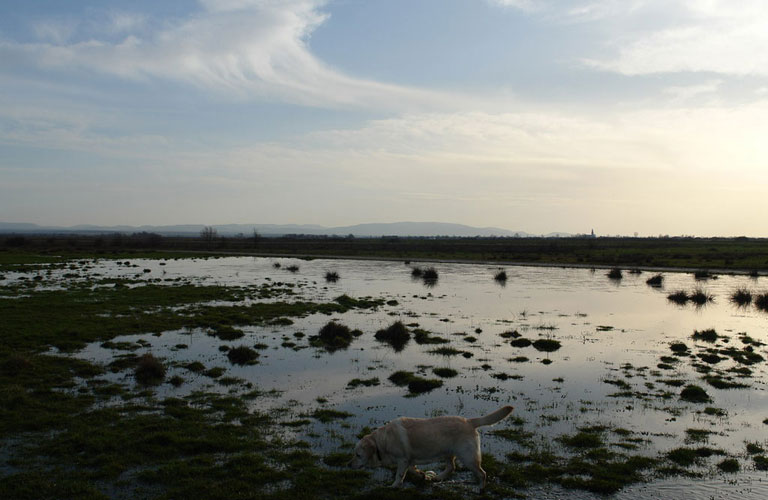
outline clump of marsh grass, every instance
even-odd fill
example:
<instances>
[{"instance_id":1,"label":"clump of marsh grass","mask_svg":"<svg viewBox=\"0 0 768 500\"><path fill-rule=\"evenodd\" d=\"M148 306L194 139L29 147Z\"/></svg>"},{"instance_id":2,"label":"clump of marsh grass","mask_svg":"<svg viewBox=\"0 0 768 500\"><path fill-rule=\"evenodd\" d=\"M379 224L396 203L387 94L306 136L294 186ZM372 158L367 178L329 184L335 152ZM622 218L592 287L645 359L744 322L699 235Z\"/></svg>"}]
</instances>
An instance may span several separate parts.
<instances>
[{"instance_id":1,"label":"clump of marsh grass","mask_svg":"<svg viewBox=\"0 0 768 500\"><path fill-rule=\"evenodd\" d=\"M418 267L414 267L413 269L412 267L411 275L412 277L417 279L422 278L424 271L422 268Z\"/></svg>"},{"instance_id":2,"label":"clump of marsh grass","mask_svg":"<svg viewBox=\"0 0 768 500\"><path fill-rule=\"evenodd\" d=\"M428 331L421 329L415 329L413 332L415 342L420 345L429 344L442 344L449 343L449 340L439 336L433 335Z\"/></svg>"},{"instance_id":3,"label":"clump of marsh grass","mask_svg":"<svg viewBox=\"0 0 768 500\"><path fill-rule=\"evenodd\" d=\"M351 343L355 334L348 326L331 321L321 328L318 335L311 338L311 343L316 346L323 347L330 352L340 349L346 349Z\"/></svg>"},{"instance_id":4,"label":"clump of marsh grass","mask_svg":"<svg viewBox=\"0 0 768 500\"><path fill-rule=\"evenodd\" d=\"M710 294L706 291L700 288L698 288L689 295L689 299L697 306L702 306L710 302L714 302L714 296Z\"/></svg>"},{"instance_id":5,"label":"clump of marsh grass","mask_svg":"<svg viewBox=\"0 0 768 500\"><path fill-rule=\"evenodd\" d=\"M675 342L671 344L670 343L670 348L674 353L679 354L685 353L689 350L688 349L687 345L681 342Z\"/></svg>"},{"instance_id":6,"label":"clump of marsh grass","mask_svg":"<svg viewBox=\"0 0 768 500\"><path fill-rule=\"evenodd\" d=\"M255 364L259 354L255 350L243 345L229 349L227 353L228 358L233 364L246 365Z\"/></svg>"},{"instance_id":7,"label":"clump of marsh grass","mask_svg":"<svg viewBox=\"0 0 768 500\"><path fill-rule=\"evenodd\" d=\"M706 403L711 401L711 399L705 390L699 386L693 385L688 385L680 392L680 399L690 402L697 403Z\"/></svg>"},{"instance_id":8,"label":"clump of marsh grass","mask_svg":"<svg viewBox=\"0 0 768 500\"><path fill-rule=\"evenodd\" d=\"M433 368L433 373L438 376L444 378L449 378L457 376L459 374L455 369L444 367Z\"/></svg>"},{"instance_id":9,"label":"clump of marsh grass","mask_svg":"<svg viewBox=\"0 0 768 500\"><path fill-rule=\"evenodd\" d=\"M692 334L692 338L696 340L701 340L707 342L713 343L717 340L719 336L715 330L710 328L705 330L696 331Z\"/></svg>"},{"instance_id":10,"label":"clump of marsh grass","mask_svg":"<svg viewBox=\"0 0 768 500\"><path fill-rule=\"evenodd\" d=\"M381 385L378 377L374 377L369 379L361 379L357 378L353 379L347 384L347 388L353 389L358 387L363 386L368 387Z\"/></svg>"},{"instance_id":11,"label":"clump of marsh grass","mask_svg":"<svg viewBox=\"0 0 768 500\"><path fill-rule=\"evenodd\" d=\"M759 310L763 311L768 312L768 292L757 295L754 300L755 305Z\"/></svg>"},{"instance_id":12,"label":"clump of marsh grass","mask_svg":"<svg viewBox=\"0 0 768 500\"><path fill-rule=\"evenodd\" d=\"M325 273L325 280L328 282L333 283L337 282L340 278L339 274L334 271L330 271Z\"/></svg>"},{"instance_id":13,"label":"clump of marsh grass","mask_svg":"<svg viewBox=\"0 0 768 500\"><path fill-rule=\"evenodd\" d=\"M416 377L408 383L408 389L411 394L419 394L427 392L442 386L443 384L442 380L436 379L427 379L420 377Z\"/></svg>"},{"instance_id":14,"label":"clump of marsh grass","mask_svg":"<svg viewBox=\"0 0 768 500\"><path fill-rule=\"evenodd\" d=\"M744 288L739 288L731 294L730 299L731 302L739 306L743 307L751 304L753 299L752 294L748 289Z\"/></svg>"},{"instance_id":15,"label":"clump of marsh grass","mask_svg":"<svg viewBox=\"0 0 768 500\"><path fill-rule=\"evenodd\" d=\"M134 372L134 376L139 383L143 385L157 385L164 379L166 372L165 366L163 364L160 360L150 353L146 353L138 358Z\"/></svg>"},{"instance_id":16,"label":"clump of marsh grass","mask_svg":"<svg viewBox=\"0 0 768 500\"><path fill-rule=\"evenodd\" d=\"M664 278L662 274L657 274L646 280L646 284L653 287L661 287L663 283Z\"/></svg>"},{"instance_id":17,"label":"clump of marsh grass","mask_svg":"<svg viewBox=\"0 0 768 500\"><path fill-rule=\"evenodd\" d=\"M533 347L537 350L543 352L552 352L556 351L560 349L561 345L560 341L552 339L538 339L533 342Z\"/></svg>"},{"instance_id":18,"label":"clump of marsh grass","mask_svg":"<svg viewBox=\"0 0 768 500\"><path fill-rule=\"evenodd\" d=\"M437 281L439 276L437 270L433 267L429 267L423 271L422 277L425 284L435 284Z\"/></svg>"},{"instance_id":19,"label":"clump of marsh grass","mask_svg":"<svg viewBox=\"0 0 768 500\"><path fill-rule=\"evenodd\" d=\"M679 305L685 305L690 299L688 293L682 290L680 290L667 295L667 299L672 302Z\"/></svg>"},{"instance_id":20,"label":"clump of marsh grass","mask_svg":"<svg viewBox=\"0 0 768 500\"><path fill-rule=\"evenodd\" d=\"M613 280L620 280L623 278L623 274L621 269L617 268L612 268L607 274L608 277Z\"/></svg>"},{"instance_id":21,"label":"clump of marsh grass","mask_svg":"<svg viewBox=\"0 0 768 500\"><path fill-rule=\"evenodd\" d=\"M411 335L405 325L401 321L397 321L385 329L382 329L376 332L375 337L377 340L388 343L397 352L401 351L410 339Z\"/></svg>"},{"instance_id":22,"label":"clump of marsh grass","mask_svg":"<svg viewBox=\"0 0 768 500\"><path fill-rule=\"evenodd\" d=\"M298 265L293 265L286 267L286 271L287 270L292 273L294 273L298 272L300 268L299 267Z\"/></svg>"},{"instance_id":23,"label":"clump of marsh grass","mask_svg":"<svg viewBox=\"0 0 768 500\"><path fill-rule=\"evenodd\" d=\"M501 284L505 284L508 278L507 274L505 270L501 270L494 275L494 279L497 283Z\"/></svg>"},{"instance_id":24,"label":"clump of marsh grass","mask_svg":"<svg viewBox=\"0 0 768 500\"><path fill-rule=\"evenodd\" d=\"M412 394L418 394L430 391L438 387L442 386L443 382L438 379L426 379L416 375L412 372L406 371L398 371L389 376L388 379L397 386L408 386L409 392Z\"/></svg>"},{"instance_id":25,"label":"clump of marsh grass","mask_svg":"<svg viewBox=\"0 0 768 500\"><path fill-rule=\"evenodd\" d=\"M522 337L518 338L516 338L510 341L510 345L514 347L522 348L530 346L533 342L529 339Z\"/></svg>"},{"instance_id":26,"label":"clump of marsh grass","mask_svg":"<svg viewBox=\"0 0 768 500\"><path fill-rule=\"evenodd\" d=\"M717 279L717 277L708 270L698 270L694 272L694 277L697 281L698 280Z\"/></svg>"}]
</instances>

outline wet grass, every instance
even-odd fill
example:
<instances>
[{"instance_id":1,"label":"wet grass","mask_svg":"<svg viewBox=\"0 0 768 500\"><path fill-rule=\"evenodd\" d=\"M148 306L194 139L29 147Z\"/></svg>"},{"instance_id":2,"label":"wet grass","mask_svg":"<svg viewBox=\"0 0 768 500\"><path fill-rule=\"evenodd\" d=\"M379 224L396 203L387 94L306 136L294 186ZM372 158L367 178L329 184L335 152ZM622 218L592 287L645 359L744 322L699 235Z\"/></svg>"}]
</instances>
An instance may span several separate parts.
<instances>
[{"instance_id":1,"label":"wet grass","mask_svg":"<svg viewBox=\"0 0 768 500\"><path fill-rule=\"evenodd\" d=\"M157 385L161 383L165 377L166 371L165 367L162 362L150 353L147 353L138 358L134 372L134 376L139 383L143 385Z\"/></svg>"},{"instance_id":2,"label":"wet grass","mask_svg":"<svg viewBox=\"0 0 768 500\"><path fill-rule=\"evenodd\" d=\"M532 343L532 344L535 349L542 352L553 352L559 350L561 347L561 342L557 340L553 339L538 339Z\"/></svg>"},{"instance_id":3,"label":"wet grass","mask_svg":"<svg viewBox=\"0 0 768 500\"><path fill-rule=\"evenodd\" d=\"M699 340L707 342L712 343L716 342L720 337L714 329L705 329L707 330L696 331L695 330L691 337L695 340Z\"/></svg>"},{"instance_id":4,"label":"wet grass","mask_svg":"<svg viewBox=\"0 0 768 500\"><path fill-rule=\"evenodd\" d=\"M494 275L494 279L497 283L504 284L507 282L508 277L506 271L502 270L501 270Z\"/></svg>"},{"instance_id":5,"label":"wet grass","mask_svg":"<svg viewBox=\"0 0 768 500\"><path fill-rule=\"evenodd\" d=\"M334 271L330 271L325 273L325 280L330 283L336 283L340 278L339 273Z\"/></svg>"},{"instance_id":6,"label":"wet grass","mask_svg":"<svg viewBox=\"0 0 768 500\"><path fill-rule=\"evenodd\" d=\"M454 369L445 367L438 367L433 369L433 373L438 376L444 378L451 378L457 376L458 372Z\"/></svg>"},{"instance_id":7,"label":"wet grass","mask_svg":"<svg viewBox=\"0 0 768 500\"><path fill-rule=\"evenodd\" d=\"M533 344L533 342L529 339L522 337L518 338L516 338L510 341L510 345L514 347L523 348L527 347Z\"/></svg>"},{"instance_id":8,"label":"wet grass","mask_svg":"<svg viewBox=\"0 0 768 500\"><path fill-rule=\"evenodd\" d=\"M255 364L259 355L254 349L242 345L237 347L232 348L227 351L227 356L231 363L239 365L248 365Z\"/></svg>"},{"instance_id":9,"label":"wet grass","mask_svg":"<svg viewBox=\"0 0 768 500\"><path fill-rule=\"evenodd\" d=\"M438 344L444 344L451 342L447 339L436 335L433 335L428 331L418 328L413 330L414 340L417 344L421 345Z\"/></svg>"},{"instance_id":10,"label":"wet grass","mask_svg":"<svg viewBox=\"0 0 768 500\"><path fill-rule=\"evenodd\" d=\"M653 287L660 287L663 285L663 281L664 277L662 274L657 274L646 280L646 284Z\"/></svg>"},{"instance_id":11,"label":"wet grass","mask_svg":"<svg viewBox=\"0 0 768 500\"><path fill-rule=\"evenodd\" d=\"M376 386L380 385L380 381L378 377L374 377L367 379L362 379L356 378L347 383L347 388L353 389L361 386L368 387Z\"/></svg>"},{"instance_id":12,"label":"wet grass","mask_svg":"<svg viewBox=\"0 0 768 500\"><path fill-rule=\"evenodd\" d=\"M747 306L752 303L753 298L751 293L748 289L744 288L739 288L732 293L730 297L730 301L735 304L742 307Z\"/></svg>"},{"instance_id":13,"label":"wet grass","mask_svg":"<svg viewBox=\"0 0 768 500\"><path fill-rule=\"evenodd\" d=\"M680 290L667 295L667 299L672 302L679 305L686 305L690 298L687 292Z\"/></svg>"},{"instance_id":14,"label":"wet grass","mask_svg":"<svg viewBox=\"0 0 768 500\"><path fill-rule=\"evenodd\" d=\"M151 391L94 382L106 367L46 354L52 334L24 325L22 312L12 312L7 337L16 348L0 347L0 435L10 439L22 432L31 432L28 448L15 452L13 468L0 477L0 498L147 497L182 498L292 498L299 497L344 498L461 498L463 490L433 486L394 491L375 487L367 472L340 469L349 457L347 442L340 452L317 456L310 451L308 442L284 440L271 426L307 431L308 418L279 423L259 411L262 405L249 403L257 394L196 394L183 398L153 399ZM378 307L382 302L347 297L330 304L292 303L259 304L257 308L234 306L201 306L199 300L186 301L184 294L198 294L202 291L164 290L173 298L153 296L154 290L130 292L128 287L106 292L100 305L69 300L53 293L53 309L59 299L72 305L74 319L59 315L75 333L61 345L72 347L92 341L106 342L123 333L147 333L164 331L163 320L181 328L201 328L220 336L249 324L273 324L281 319L316 313L337 313L357 307ZM582 445L571 446L559 441L570 452L557 457L539 449L506 462L488 456L486 462L490 481L486 497L507 498L517 495L513 485L552 482L571 488L610 494L644 478L643 472L656 468L656 459L615 453L620 443L609 443L607 431L584 427L564 440ZM178 363L191 372L217 376L222 383L238 385L239 378L224 376L226 369L195 362ZM313 426L340 425L352 415L323 407L306 416L318 421ZM133 345L116 343L107 346L128 355L111 367L120 372L136 368L140 362ZM433 390L442 381L427 379L411 373L404 384L412 394ZM55 324L40 301L16 299L25 314L37 314L45 325ZM206 292L234 298L230 302L260 295L256 287ZM372 385L375 378L349 381L356 387ZM103 404L116 396L125 399L114 408ZM738 349L731 357L747 360L749 351ZM752 458L756 468L765 458L757 451ZM530 439L521 438L520 446L534 446ZM22 338L20 331L32 332L32 338ZM590 435L603 441L589 445Z\"/></svg>"},{"instance_id":15,"label":"wet grass","mask_svg":"<svg viewBox=\"0 0 768 500\"><path fill-rule=\"evenodd\" d=\"M714 301L714 296L709 293L703 289L697 288L689 295L689 300L698 306L701 306Z\"/></svg>"},{"instance_id":16,"label":"wet grass","mask_svg":"<svg viewBox=\"0 0 768 500\"><path fill-rule=\"evenodd\" d=\"M419 376L412 372L406 371L397 371L387 378L394 384L401 387L406 386L411 394L419 394L431 391L443 385L442 381L438 379L427 379Z\"/></svg>"},{"instance_id":17,"label":"wet grass","mask_svg":"<svg viewBox=\"0 0 768 500\"><path fill-rule=\"evenodd\" d=\"M739 472L740 468L739 460L731 458L723 460L716 465L718 469L725 473L734 473Z\"/></svg>"},{"instance_id":18,"label":"wet grass","mask_svg":"<svg viewBox=\"0 0 768 500\"><path fill-rule=\"evenodd\" d=\"M577 434L571 435L567 435L561 436L558 440L564 445L570 448L582 449L603 447L604 443L603 439L600 433L579 431Z\"/></svg>"},{"instance_id":19,"label":"wet grass","mask_svg":"<svg viewBox=\"0 0 768 500\"><path fill-rule=\"evenodd\" d=\"M691 384L686 386L680 393L680 399L688 402L697 403L706 403L711 402L711 399L706 391L702 387Z\"/></svg>"},{"instance_id":20,"label":"wet grass","mask_svg":"<svg viewBox=\"0 0 768 500\"><path fill-rule=\"evenodd\" d=\"M348 348L355 336L353 331L347 326L334 321L330 321L321 328L317 336L310 337L310 343L315 346L325 348L327 351L332 352L340 349L344 349Z\"/></svg>"},{"instance_id":21,"label":"wet grass","mask_svg":"<svg viewBox=\"0 0 768 500\"><path fill-rule=\"evenodd\" d=\"M768 312L768 293L761 293L756 296L754 302L756 307L761 311Z\"/></svg>"},{"instance_id":22,"label":"wet grass","mask_svg":"<svg viewBox=\"0 0 768 500\"><path fill-rule=\"evenodd\" d=\"M388 344L397 352L401 351L412 337L406 326L401 321L397 321L384 329L378 330L375 334L375 339Z\"/></svg>"},{"instance_id":23,"label":"wet grass","mask_svg":"<svg viewBox=\"0 0 768 500\"><path fill-rule=\"evenodd\" d=\"M430 267L423 270L422 279L426 282L436 282L439 277L438 271L434 267Z\"/></svg>"}]
</instances>

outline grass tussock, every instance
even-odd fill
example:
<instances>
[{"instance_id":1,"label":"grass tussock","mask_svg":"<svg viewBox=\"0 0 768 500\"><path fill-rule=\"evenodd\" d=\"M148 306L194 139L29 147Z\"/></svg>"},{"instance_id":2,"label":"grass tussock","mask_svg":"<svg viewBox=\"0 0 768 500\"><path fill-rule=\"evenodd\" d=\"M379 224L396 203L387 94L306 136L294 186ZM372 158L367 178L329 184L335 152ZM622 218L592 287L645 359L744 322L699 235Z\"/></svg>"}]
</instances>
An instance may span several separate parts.
<instances>
[{"instance_id":1,"label":"grass tussock","mask_svg":"<svg viewBox=\"0 0 768 500\"><path fill-rule=\"evenodd\" d=\"M754 302L756 307L761 311L768 312L768 292L757 295Z\"/></svg>"},{"instance_id":2,"label":"grass tussock","mask_svg":"<svg viewBox=\"0 0 768 500\"><path fill-rule=\"evenodd\" d=\"M397 352L401 351L412 337L406 326L401 321L397 321L385 329L378 330L375 335L376 340L389 344Z\"/></svg>"},{"instance_id":3,"label":"grass tussock","mask_svg":"<svg viewBox=\"0 0 768 500\"><path fill-rule=\"evenodd\" d=\"M753 298L751 293L748 289L744 288L739 288L730 295L730 301L735 304L742 307L747 306L752 303Z\"/></svg>"},{"instance_id":4,"label":"grass tussock","mask_svg":"<svg viewBox=\"0 0 768 500\"><path fill-rule=\"evenodd\" d=\"M432 335L429 331L423 329L417 328L413 332L415 342L420 345L439 344L443 344L451 342L447 339L436 335Z\"/></svg>"},{"instance_id":5,"label":"grass tussock","mask_svg":"<svg viewBox=\"0 0 768 500\"><path fill-rule=\"evenodd\" d=\"M228 358L231 363L241 365L250 365L255 364L259 354L253 349L249 347L241 345L230 349L227 353Z\"/></svg>"},{"instance_id":6,"label":"grass tussock","mask_svg":"<svg viewBox=\"0 0 768 500\"><path fill-rule=\"evenodd\" d=\"M680 399L688 402L699 403L707 403L712 401L708 394L704 389L699 386L693 385L688 385L680 392Z\"/></svg>"},{"instance_id":7,"label":"grass tussock","mask_svg":"<svg viewBox=\"0 0 768 500\"><path fill-rule=\"evenodd\" d=\"M499 283L501 284L505 284L508 278L507 274L505 270L501 270L494 275L494 280Z\"/></svg>"},{"instance_id":8,"label":"grass tussock","mask_svg":"<svg viewBox=\"0 0 768 500\"><path fill-rule=\"evenodd\" d=\"M712 343L716 342L719 337L715 329L710 328L705 330L698 331L698 330L694 331L691 337L695 340L699 340Z\"/></svg>"},{"instance_id":9,"label":"grass tussock","mask_svg":"<svg viewBox=\"0 0 768 500\"><path fill-rule=\"evenodd\" d=\"M688 293L682 290L680 290L672 293L667 296L667 298L669 301L679 305L683 305L687 304L690 299Z\"/></svg>"},{"instance_id":10,"label":"grass tussock","mask_svg":"<svg viewBox=\"0 0 768 500\"><path fill-rule=\"evenodd\" d=\"M714 296L710 294L706 291L700 288L696 288L689 296L690 301L696 305L701 306L714 301Z\"/></svg>"},{"instance_id":11,"label":"grass tussock","mask_svg":"<svg viewBox=\"0 0 768 500\"><path fill-rule=\"evenodd\" d=\"M341 349L346 349L351 343L355 335L348 326L331 321L322 327L317 336L310 339L313 344L319 347L323 347L330 352Z\"/></svg>"},{"instance_id":12,"label":"grass tussock","mask_svg":"<svg viewBox=\"0 0 768 500\"><path fill-rule=\"evenodd\" d=\"M561 346L561 342L557 340L551 339L538 339L532 343L533 347L537 350L543 352L553 352L558 350Z\"/></svg>"},{"instance_id":13,"label":"grass tussock","mask_svg":"<svg viewBox=\"0 0 768 500\"><path fill-rule=\"evenodd\" d=\"M646 280L646 284L653 287L661 287L663 284L663 280L664 278L662 274L657 274Z\"/></svg>"},{"instance_id":14,"label":"grass tussock","mask_svg":"<svg viewBox=\"0 0 768 500\"><path fill-rule=\"evenodd\" d=\"M423 278L426 280L437 280L439 276L437 271L434 267L430 267L426 269L425 269L423 273Z\"/></svg>"},{"instance_id":15,"label":"grass tussock","mask_svg":"<svg viewBox=\"0 0 768 500\"><path fill-rule=\"evenodd\" d=\"M613 280L620 280L623 278L623 274L621 269L619 268L612 268L607 274L608 278L612 279Z\"/></svg>"},{"instance_id":16,"label":"grass tussock","mask_svg":"<svg viewBox=\"0 0 768 500\"><path fill-rule=\"evenodd\" d=\"M518 338L516 338L510 341L510 345L514 347L522 348L530 346L533 342L529 339L522 337Z\"/></svg>"},{"instance_id":17,"label":"grass tussock","mask_svg":"<svg viewBox=\"0 0 768 500\"><path fill-rule=\"evenodd\" d=\"M325 273L325 280L330 283L336 283L340 278L339 273L334 271L330 271Z\"/></svg>"},{"instance_id":18,"label":"grass tussock","mask_svg":"<svg viewBox=\"0 0 768 500\"><path fill-rule=\"evenodd\" d=\"M426 379L408 371L398 371L389 376L389 380L396 385L401 387L406 386L411 394L421 394L442 386L443 382L438 379Z\"/></svg>"},{"instance_id":19,"label":"grass tussock","mask_svg":"<svg viewBox=\"0 0 768 500\"><path fill-rule=\"evenodd\" d=\"M134 372L134 376L139 383L143 385L156 385L162 382L166 373L165 367L161 361L150 353L146 353L138 358Z\"/></svg>"},{"instance_id":20,"label":"grass tussock","mask_svg":"<svg viewBox=\"0 0 768 500\"><path fill-rule=\"evenodd\" d=\"M438 376L444 378L451 378L456 376L459 374L455 369L444 367L433 368L433 373Z\"/></svg>"}]
</instances>

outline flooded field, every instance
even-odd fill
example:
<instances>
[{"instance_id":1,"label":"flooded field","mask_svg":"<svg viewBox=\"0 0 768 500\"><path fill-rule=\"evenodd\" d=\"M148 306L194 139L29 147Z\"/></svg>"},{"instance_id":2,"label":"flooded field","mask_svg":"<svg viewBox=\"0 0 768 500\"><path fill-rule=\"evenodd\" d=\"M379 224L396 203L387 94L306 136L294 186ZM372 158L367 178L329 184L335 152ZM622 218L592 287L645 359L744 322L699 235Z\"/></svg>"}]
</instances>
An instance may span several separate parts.
<instances>
[{"instance_id":1,"label":"flooded field","mask_svg":"<svg viewBox=\"0 0 768 500\"><path fill-rule=\"evenodd\" d=\"M211 306L236 306L279 301L323 303L365 299L369 304L348 311L279 317L266 324L177 328L161 332L119 336L108 342L95 342L67 355L112 367L97 383L134 388L134 371L121 368L120 360L151 353L168 367L164 383L150 388L152 398L193 398L202 392L242 395L258 390L261 396L248 403L279 420L278 432L285 438L303 440L321 455L348 453L363 428L374 428L398 416L425 417L444 415L481 416L507 404L516 407L510 418L480 432L490 481L503 481L513 472L496 464L514 464L523 475L534 475L542 465L562 469L557 484L545 481L518 490L534 498L591 498L606 491L616 498L764 498L768 491L768 401L766 364L768 336L768 315L750 303L738 307L730 298L739 288L762 293L768 289L763 277L725 276L697 279L690 273L664 273L661 287L646 284L655 273L623 271L621 279L609 279L606 270L508 266L503 277L496 265L234 257L210 259L87 261L59 269L4 273L3 287L37 282L37 288L175 286L182 284L243 288L243 297L205 302ZM325 345L317 334L330 322L349 327L349 346ZM667 298L673 292L698 290L711 298L700 305L676 303ZM586 463L615 469L626 482L587 482L597 475ZM383 484L391 481L391 470L375 471L370 481ZM437 270L436 280L414 273L414 268ZM461 485L472 481L466 469L453 477ZM234 354L240 347L254 359L240 361ZM401 341L384 339L392 324ZM117 396L100 404L120 406L122 399Z\"/></svg>"}]
</instances>

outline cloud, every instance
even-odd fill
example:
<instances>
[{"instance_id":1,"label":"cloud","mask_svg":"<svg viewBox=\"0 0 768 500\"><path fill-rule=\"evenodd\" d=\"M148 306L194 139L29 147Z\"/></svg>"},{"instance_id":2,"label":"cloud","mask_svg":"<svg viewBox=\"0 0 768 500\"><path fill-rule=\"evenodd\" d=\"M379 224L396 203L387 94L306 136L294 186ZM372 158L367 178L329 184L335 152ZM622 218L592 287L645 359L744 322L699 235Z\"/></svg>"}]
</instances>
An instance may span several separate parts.
<instances>
[{"instance_id":1,"label":"cloud","mask_svg":"<svg viewBox=\"0 0 768 500\"><path fill-rule=\"evenodd\" d=\"M519 9L525 11L535 11L542 7L545 2L541 0L487 0L492 4L497 5L503 7L511 7Z\"/></svg>"},{"instance_id":2,"label":"cloud","mask_svg":"<svg viewBox=\"0 0 768 500\"><path fill-rule=\"evenodd\" d=\"M94 37L75 43L64 43L66 32L59 35L51 28L46 39L37 43L0 42L0 56L55 72L90 71L138 81L156 78L183 82L231 96L270 99L311 106L335 107L396 108L441 106L454 100L453 96L348 76L323 63L311 53L306 42L313 31L328 18L320 9L324 2L313 0L203 0L202 10L186 18L141 32L132 31L145 26L144 18L138 15L116 14L111 17L110 32L126 34L115 42Z\"/></svg>"},{"instance_id":3,"label":"cloud","mask_svg":"<svg viewBox=\"0 0 768 500\"><path fill-rule=\"evenodd\" d=\"M625 34L616 45L617 53L614 57L585 59L585 64L598 69L629 75L638 75L677 72L710 72L728 75L754 75L762 77L768 76L768 52L759 49L768 45L768 3L760 0L747 0L736 2L721 0L680 0L668 3L673 12L678 12L673 25L660 29L641 29L637 27Z\"/></svg>"}]
</instances>

